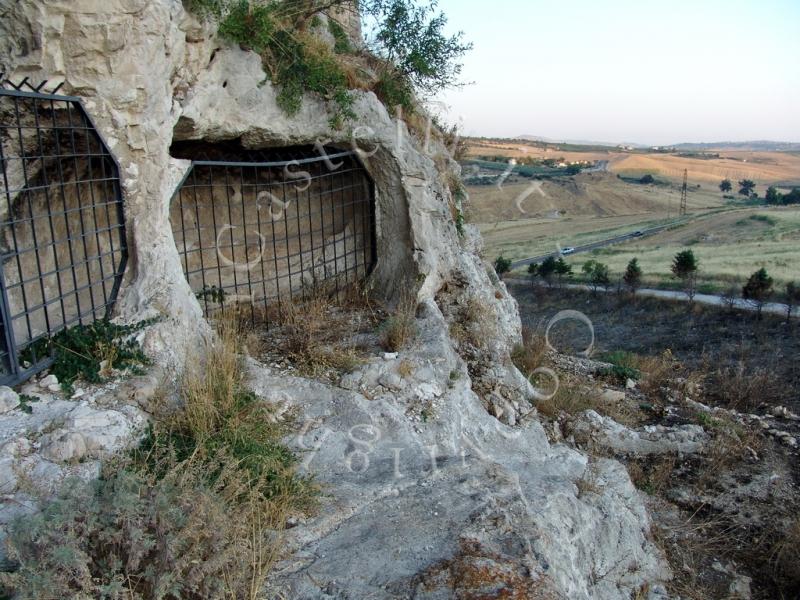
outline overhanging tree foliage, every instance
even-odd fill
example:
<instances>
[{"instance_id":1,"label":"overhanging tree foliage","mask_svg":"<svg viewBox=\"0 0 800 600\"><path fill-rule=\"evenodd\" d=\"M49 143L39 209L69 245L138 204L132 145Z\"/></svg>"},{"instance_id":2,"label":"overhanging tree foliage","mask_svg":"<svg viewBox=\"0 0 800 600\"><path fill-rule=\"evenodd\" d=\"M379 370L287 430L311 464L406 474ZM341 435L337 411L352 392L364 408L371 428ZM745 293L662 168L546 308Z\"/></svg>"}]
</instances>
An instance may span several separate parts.
<instances>
[{"instance_id":1,"label":"overhanging tree foliage","mask_svg":"<svg viewBox=\"0 0 800 600\"><path fill-rule=\"evenodd\" d=\"M445 35L446 16L438 10L435 0L185 0L186 7L200 17L217 22L219 36L259 53L269 77L279 88L278 104L290 115L299 111L303 93L311 92L333 102L337 109L332 124L338 126L345 120L354 118L350 88L372 89L388 107L399 105L413 111L415 94L429 95L459 84L462 67L460 59L473 45L463 41L463 33ZM369 57L349 44L346 34L330 11L335 8L357 11L368 19L372 38L370 46L375 56ZM333 49L323 45L311 30L316 16L323 13L328 15L329 29L336 42ZM343 61L341 55L349 55L348 61ZM364 78L356 83L353 77Z\"/></svg>"},{"instance_id":2,"label":"overhanging tree foliage","mask_svg":"<svg viewBox=\"0 0 800 600\"><path fill-rule=\"evenodd\" d=\"M434 0L420 4L412 0L367 0L361 3L361 9L375 21L374 34L370 44L374 53L390 62L394 69L392 76L410 83L421 95L431 95L443 89L460 85L462 63L458 60L473 47L471 43L465 43L463 31L450 36L443 33L448 20L444 14L438 11L438 2Z\"/></svg>"}]
</instances>

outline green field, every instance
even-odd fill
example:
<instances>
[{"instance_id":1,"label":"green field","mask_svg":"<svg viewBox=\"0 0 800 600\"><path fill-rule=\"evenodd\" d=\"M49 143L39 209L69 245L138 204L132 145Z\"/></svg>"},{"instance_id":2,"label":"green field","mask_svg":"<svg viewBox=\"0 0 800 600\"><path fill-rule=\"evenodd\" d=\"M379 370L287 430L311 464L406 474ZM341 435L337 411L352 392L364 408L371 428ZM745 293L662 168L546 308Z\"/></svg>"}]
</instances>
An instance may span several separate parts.
<instances>
[{"instance_id":1,"label":"green field","mask_svg":"<svg viewBox=\"0 0 800 600\"><path fill-rule=\"evenodd\" d=\"M692 249L700 262L699 283L704 292L726 289L732 282L743 283L750 274L763 266L775 280L777 289L781 291L787 281L800 281L800 209L768 209L761 208L713 213L699 218L683 226L646 238L641 238L585 254L569 257L568 262L572 263L576 272L590 258L608 264L616 277L622 273L630 259L636 257L644 272L647 285L659 287L677 287L670 271L671 261L676 253L687 248Z\"/></svg>"}]
</instances>

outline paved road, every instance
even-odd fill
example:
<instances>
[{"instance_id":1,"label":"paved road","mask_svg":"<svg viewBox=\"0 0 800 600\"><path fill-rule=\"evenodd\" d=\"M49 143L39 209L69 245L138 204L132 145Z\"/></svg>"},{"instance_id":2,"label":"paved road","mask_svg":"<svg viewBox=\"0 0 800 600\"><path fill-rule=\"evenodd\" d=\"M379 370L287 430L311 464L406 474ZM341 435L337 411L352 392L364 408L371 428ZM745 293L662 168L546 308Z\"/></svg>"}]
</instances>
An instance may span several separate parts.
<instances>
[{"instance_id":1,"label":"paved road","mask_svg":"<svg viewBox=\"0 0 800 600\"><path fill-rule=\"evenodd\" d=\"M634 239L638 237L644 237L655 234L684 223L691 219L689 217L685 217L675 220L667 224L640 230L641 235L637 236L633 232L612 238L575 247L575 254L580 253L588 252L611 245L616 244ZM540 263L548 257L557 257L561 255L557 252L548 254L524 259L512 262L511 269L514 269L536 263Z\"/></svg>"}]
</instances>

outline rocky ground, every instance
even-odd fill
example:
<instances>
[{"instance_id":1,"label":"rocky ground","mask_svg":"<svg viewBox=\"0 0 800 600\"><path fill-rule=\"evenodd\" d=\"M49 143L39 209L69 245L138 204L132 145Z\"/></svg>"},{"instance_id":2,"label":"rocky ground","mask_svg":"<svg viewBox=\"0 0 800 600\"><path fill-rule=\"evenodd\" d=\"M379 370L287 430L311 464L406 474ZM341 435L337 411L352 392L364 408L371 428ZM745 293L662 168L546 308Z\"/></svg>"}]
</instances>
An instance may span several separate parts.
<instances>
[{"instance_id":1,"label":"rocky ground","mask_svg":"<svg viewBox=\"0 0 800 600\"><path fill-rule=\"evenodd\" d=\"M666 315L675 314L675 307L651 306L641 321L631 317L638 307L622 307L623 299L603 307L579 302L594 322L597 346L594 356L609 356L616 364L542 350L541 364L550 366L561 376L559 394L538 406L551 442L564 442L591 455L613 458L622 462L643 494L654 525L654 538L669 558L674 578L667 588L674 596L688 598L795 598L800 590L798 575L798 453L800 418L794 411L794 403L782 404L770 392L781 382L783 398L791 397L792 379L781 381L779 374L762 387L744 387L772 357L760 357L754 366L745 362L737 368L745 374L733 401L721 406L724 395L717 376L727 368L721 351L713 368L697 369L704 361L690 355L691 348L686 339L671 339L665 334ZM522 318L534 323L548 312L554 314L584 298L555 294L539 303L522 296ZM708 341L724 345L724 338L708 336L723 321L737 318L724 313L707 315L704 311L691 315L692 338L706 334ZM743 346L757 347L763 339L757 328L792 336L780 323L751 324L749 319L731 323L731 334L749 326L757 331L744 337ZM566 328L552 337L562 342L577 332ZM795 341L773 350L773 355L786 355ZM678 349L674 354L658 342L671 343ZM680 331L687 324L671 322L669 328ZM639 353L611 352L635 347ZM701 354L706 344L697 345L694 352ZM642 331L651 343L642 342ZM575 346L584 347L583 338Z\"/></svg>"}]
</instances>

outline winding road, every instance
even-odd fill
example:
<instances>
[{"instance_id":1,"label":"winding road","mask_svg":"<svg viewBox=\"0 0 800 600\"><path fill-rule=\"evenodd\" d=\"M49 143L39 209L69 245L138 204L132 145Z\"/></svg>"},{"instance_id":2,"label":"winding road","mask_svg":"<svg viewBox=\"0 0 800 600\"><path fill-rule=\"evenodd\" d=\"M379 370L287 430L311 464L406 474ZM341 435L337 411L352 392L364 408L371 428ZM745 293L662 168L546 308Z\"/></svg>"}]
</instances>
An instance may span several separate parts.
<instances>
[{"instance_id":1,"label":"winding road","mask_svg":"<svg viewBox=\"0 0 800 600\"><path fill-rule=\"evenodd\" d=\"M655 234L677 226L682 225L689 221L692 217L684 217L666 224L654 227L639 230L619 236L575 247L573 254L588 252L601 248L638 238ZM535 263L539 263L549 257L557 257L561 255L558 251L548 254L519 260L511 263L511 270Z\"/></svg>"}]
</instances>

